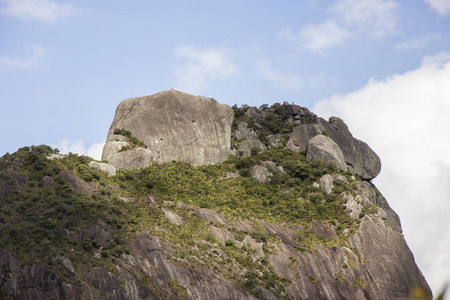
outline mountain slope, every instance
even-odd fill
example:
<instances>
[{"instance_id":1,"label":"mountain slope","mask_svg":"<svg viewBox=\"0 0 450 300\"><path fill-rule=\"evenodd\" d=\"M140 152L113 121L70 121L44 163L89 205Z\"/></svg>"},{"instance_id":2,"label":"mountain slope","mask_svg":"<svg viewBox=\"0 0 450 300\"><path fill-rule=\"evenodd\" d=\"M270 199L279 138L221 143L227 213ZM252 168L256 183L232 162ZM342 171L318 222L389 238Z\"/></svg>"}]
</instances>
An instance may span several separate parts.
<instances>
[{"instance_id":1,"label":"mountain slope","mask_svg":"<svg viewBox=\"0 0 450 300\"><path fill-rule=\"evenodd\" d=\"M122 170L111 176L90 166L91 158L71 154L63 156L47 146L25 147L0 159L0 196L2 207L0 214L0 271L2 275L0 294L7 299L304 299L407 299L412 295L422 295L424 299L431 299L431 292L403 238L398 217L378 190L366 179L375 176L379 170L376 154L362 142L355 141L341 119L323 120L303 108L286 104L259 108L235 107L231 135L230 152L235 153L226 160L212 165L194 165L181 161L152 163L142 168ZM131 141L135 135L126 128L116 130ZM309 141L318 136L322 142L314 144ZM124 152L143 147L138 141L137 148L126 148ZM334 155L337 149L342 152L342 156ZM338 161L343 161L345 168L338 166ZM305 133L310 140L304 142Z\"/></svg>"}]
</instances>

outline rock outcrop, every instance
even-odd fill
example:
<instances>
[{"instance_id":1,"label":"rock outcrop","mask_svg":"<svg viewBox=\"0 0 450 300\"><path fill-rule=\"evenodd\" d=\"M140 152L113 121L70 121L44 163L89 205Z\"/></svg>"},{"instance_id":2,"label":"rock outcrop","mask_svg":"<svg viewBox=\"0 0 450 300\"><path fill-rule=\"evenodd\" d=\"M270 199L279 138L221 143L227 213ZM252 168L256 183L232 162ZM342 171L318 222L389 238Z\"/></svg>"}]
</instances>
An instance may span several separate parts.
<instances>
[{"instance_id":1,"label":"rock outcrop","mask_svg":"<svg viewBox=\"0 0 450 300\"><path fill-rule=\"evenodd\" d=\"M161 299L168 296L175 299L257 299L256 295L263 299L279 299L270 290L258 285L249 293L222 275L225 271L217 271L219 266L226 265L230 272L235 271L230 258L222 250L224 246L235 247L250 247L254 261L266 260L277 276L289 282L281 294L283 299L368 299L373 300L408 299L413 288L422 286L426 300L430 298L431 293L401 233L394 229L380 211L362 216L358 229L345 245L337 246L308 246L301 234L307 229L325 240L337 239L336 227L317 220L313 221L308 229L299 225L277 224L264 221L232 221L227 219L223 213L179 203L176 209L190 211L194 217L208 222L208 229L222 246L214 245L209 255L213 256L214 268L202 262L202 258L195 257L179 258L179 248L157 236L150 234L143 234L126 243L131 252L116 259L113 273L100 266L78 273L71 261L65 257L59 258L71 278L76 278L80 282L77 286L68 283L59 275L39 263L21 265L13 255L6 251L0 251L0 272L3 277L0 285L14 299L49 299L49 295L54 299L81 299L83 294L91 299ZM372 201L371 197L377 193L374 187L369 185L359 189L354 196L349 195L347 206L354 198L366 205ZM180 226L185 226L180 216L165 208L161 208L168 222ZM264 233L275 236L279 242L257 241L252 237L257 227ZM344 180L337 175L332 178L322 178L321 182L332 180ZM257 278L270 275L251 270ZM245 236L238 239L236 235L237 230ZM100 229L90 228L94 236ZM199 241L199 245L210 245L205 241ZM142 279L147 277L145 285Z\"/></svg>"},{"instance_id":2,"label":"rock outcrop","mask_svg":"<svg viewBox=\"0 0 450 300\"><path fill-rule=\"evenodd\" d=\"M150 96L125 100L118 107L104 147L102 163L74 155L66 159L48 146L28 147L0 158L0 198L3 204L0 214L0 299L224 299L308 299L407 300L414 289L420 289L424 299L432 299L432 294L404 239L399 217L371 181L381 170L380 160L367 144L354 138L345 123L336 116L324 121L304 107L286 103L271 106L231 108L212 99L170 90ZM226 161L222 164L197 167L191 165L207 165ZM126 172L121 169L144 169Z\"/></svg>"},{"instance_id":3,"label":"rock outcrop","mask_svg":"<svg viewBox=\"0 0 450 300\"><path fill-rule=\"evenodd\" d=\"M160 163L175 160L182 160L196 165L212 164L226 160L230 154L231 125L233 118L233 112L229 106L220 104L215 99L196 96L181 92L172 89L149 96L143 97L131 98L123 101L118 107L108 134L106 143L103 151L102 160L106 160L118 169L139 168L147 166L154 161ZM133 146L125 137L119 134L114 134L115 129L123 129L131 132L132 136L142 141L146 147L139 147L123 150L129 146Z\"/></svg>"},{"instance_id":4,"label":"rock outcrop","mask_svg":"<svg viewBox=\"0 0 450 300\"><path fill-rule=\"evenodd\" d=\"M238 144L239 150L238 154L245 157L250 155L252 149L265 150L269 145L274 146L280 142L280 134L275 133L267 135L268 144L260 140L260 135L245 122L238 122L236 130L232 133L233 112L227 104L219 104L215 99L195 96L171 89L150 96L131 98L123 101L118 107L107 137L107 141L103 149L102 160L107 161L118 169L137 169L145 167L154 162L160 163L175 160L181 160L196 165L212 164L226 160L232 152L230 140L234 138ZM380 159L367 144L353 137L347 126L340 118L331 117L329 121L319 118L307 109L294 104L283 103L283 105L288 121L295 125L286 146L296 151L306 150L310 140L317 136L327 135L340 149L330 154L341 170L348 169L357 174L363 179L370 180L376 177L381 169ZM248 118L258 123L264 121L267 112L246 105L238 109ZM128 137L114 131L119 129L127 130L135 138L143 143L139 145L132 144ZM315 154L309 153L309 157L317 158L317 147L310 147Z\"/></svg>"},{"instance_id":5,"label":"rock outcrop","mask_svg":"<svg viewBox=\"0 0 450 300\"><path fill-rule=\"evenodd\" d=\"M342 171L347 171L347 166L343 155L338 145L331 139L326 136L322 135L317 135L309 140L306 151L306 158L309 160L318 159L328 163L333 163Z\"/></svg>"},{"instance_id":6,"label":"rock outcrop","mask_svg":"<svg viewBox=\"0 0 450 300\"><path fill-rule=\"evenodd\" d=\"M359 140L354 138L348 129L347 125L340 119L333 116L328 122L322 118L318 118L318 124L302 124L295 127L292 134L290 147L295 150L306 150L309 140L318 135L325 133L338 145L343 154L346 163L349 169L365 179L370 180L376 177L381 170L381 161L374 151L365 143Z\"/></svg>"}]
</instances>

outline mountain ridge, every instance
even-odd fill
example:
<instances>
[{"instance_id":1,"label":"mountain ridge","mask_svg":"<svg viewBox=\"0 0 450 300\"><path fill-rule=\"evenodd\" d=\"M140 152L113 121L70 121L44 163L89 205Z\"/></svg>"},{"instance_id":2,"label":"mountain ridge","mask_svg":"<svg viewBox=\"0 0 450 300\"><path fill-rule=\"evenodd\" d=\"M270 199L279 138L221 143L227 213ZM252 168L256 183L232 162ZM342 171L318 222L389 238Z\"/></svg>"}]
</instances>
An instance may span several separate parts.
<instances>
[{"instance_id":1,"label":"mountain ridge","mask_svg":"<svg viewBox=\"0 0 450 300\"><path fill-rule=\"evenodd\" d=\"M138 159L132 164L118 166L116 176L112 171L115 160L99 163L88 157L75 155L59 155L57 150L46 146L25 147L0 159L0 195L3 205L0 215L0 271L2 275L0 295L7 299L308 299L432 299L431 292L403 237L399 218L370 180L378 174L381 167L380 159L364 142L354 139L347 126L340 118L332 117L327 122L301 106L285 103L257 108L247 106L226 108L217 112L219 118L207 115L206 120L226 121L224 126L191 126L203 122L201 113L193 120L190 114L179 127L197 130L197 136L209 136L207 130L222 137L230 127L228 158L213 163L197 164L184 161L185 156L165 162L140 157L148 152L157 153L148 138L122 123L113 123L108 134L109 141L124 142L117 152L126 159ZM183 112L183 102L170 103L173 95L197 99L206 99L176 91L167 91L159 94L166 108L176 105ZM172 131L175 137L155 136L159 139L176 141L179 135ZM218 149L227 144L227 137L214 145ZM142 113L146 122L155 122ZM225 107L215 102L212 107ZM151 96L134 99L155 99ZM159 115L172 116L170 111ZM201 103L195 108L202 112Z\"/></svg>"}]
</instances>

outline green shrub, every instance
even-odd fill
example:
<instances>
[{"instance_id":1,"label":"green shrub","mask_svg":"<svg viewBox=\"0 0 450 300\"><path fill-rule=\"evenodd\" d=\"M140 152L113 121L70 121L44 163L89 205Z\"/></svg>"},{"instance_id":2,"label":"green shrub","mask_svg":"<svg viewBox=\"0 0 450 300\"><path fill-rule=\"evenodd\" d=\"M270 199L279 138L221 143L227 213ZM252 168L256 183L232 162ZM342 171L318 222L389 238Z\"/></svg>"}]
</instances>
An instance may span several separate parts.
<instances>
[{"instance_id":1,"label":"green shrub","mask_svg":"<svg viewBox=\"0 0 450 300\"><path fill-rule=\"evenodd\" d=\"M177 297L183 298L187 298L188 296L187 289L176 281L174 280L169 280L167 283L167 285L172 291L175 295Z\"/></svg>"},{"instance_id":2,"label":"green shrub","mask_svg":"<svg viewBox=\"0 0 450 300\"><path fill-rule=\"evenodd\" d=\"M126 137L129 144L128 146L125 146L120 149L119 152L124 151L125 151L141 147L146 148L148 148L147 147L144 142L133 136L131 132L122 128L115 128L114 130L114 134L121 135Z\"/></svg>"}]
</instances>

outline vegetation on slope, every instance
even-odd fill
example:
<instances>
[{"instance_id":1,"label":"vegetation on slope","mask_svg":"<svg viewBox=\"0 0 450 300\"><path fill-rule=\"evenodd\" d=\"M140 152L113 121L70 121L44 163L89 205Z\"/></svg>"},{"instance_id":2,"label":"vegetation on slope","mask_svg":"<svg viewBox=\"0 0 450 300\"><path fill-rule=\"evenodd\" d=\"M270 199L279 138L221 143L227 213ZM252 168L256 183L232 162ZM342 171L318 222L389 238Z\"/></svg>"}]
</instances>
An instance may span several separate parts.
<instances>
[{"instance_id":1,"label":"vegetation on slope","mask_svg":"<svg viewBox=\"0 0 450 300\"><path fill-rule=\"evenodd\" d=\"M114 272L114 261L130 251L126 246L125 241L145 232L159 236L173 245L176 249L176 257L197 263L192 257L200 258L207 266L214 268L244 288L251 290L256 284L269 288L274 294L281 295L287 281L276 275L268 262L267 256L274 251L271 245L279 241L275 235L262 232L259 221L264 220L277 223L300 224L308 228L310 221L317 219L336 225L341 237L335 240L326 240L307 231L303 235L303 246L298 249L304 251L322 245L333 245L346 242L341 230L351 227L356 222L345 214L340 193L344 190L351 192L351 184L336 188L332 194L326 195L311 184L324 174L336 172L335 168L320 161L307 162L303 154L286 149L273 149L245 158L233 157L221 164L195 167L179 161L162 164L154 164L145 169L121 171L117 176L108 178L104 173L87 166L91 158L70 154L56 161L46 158L55 151L47 146L23 147L15 154L8 154L0 159L0 190L2 202L0 213L0 248L11 252L23 263L40 262L70 282L77 283L77 279L63 265L61 257L69 258L78 270L88 270L95 266L102 266ZM257 230L251 233L234 230L234 235L238 244L231 240L221 245L208 228L209 222L197 218L192 212L192 206L208 208L223 212L230 219L245 219ZM252 179L248 170L263 160L271 160L282 166L287 172L273 175L271 183L260 183ZM75 192L63 174L67 169L85 180L93 189L92 194ZM265 256L257 260L253 260L254 250L241 241L248 234L257 241L264 243ZM161 206L169 208L183 218L184 225L175 225L169 222L162 212ZM104 238L96 239L85 233L91 227L105 234ZM227 260L219 262L213 249L219 249L226 254ZM153 198L157 205L149 205L148 196ZM226 176L231 173L242 173L240 177ZM199 241L207 241L199 247L195 247ZM184 203L190 206L181 206L176 203Z\"/></svg>"},{"instance_id":2,"label":"vegetation on slope","mask_svg":"<svg viewBox=\"0 0 450 300\"><path fill-rule=\"evenodd\" d=\"M80 277L74 275L62 261L67 257L80 275L98 265L117 273L114 266L123 255L130 253L125 242L145 233L159 236L175 249L171 259L177 263L198 264L208 266L251 293L256 285L264 287L280 298L285 297L284 288L290 282L276 275L267 257L275 252L274 246L280 243L279 238L262 230L262 222L282 224L292 227L299 234L297 251L310 251L322 246L348 245L348 237L356 230L358 222L345 213L342 192L353 193L355 182L351 173L339 173L334 166L317 160L307 161L304 154L287 149L281 144L263 152L255 151L248 157L231 156L227 161L215 165L195 166L179 161L152 165L144 169L119 171L113 178L87 165L92 158L70 154L58 159L47 159L58 151L44 145L20 148L18 152L0 157L0 249L10 251L22 264L40 262L77 288L81 289ZM259 132L263 142L269 134L287 134L293 127L281 104L270 108L264 107L265 118L258 126L236 109L236 119L245 120ZM253 232L225 228L232 231L233 238L221 244L209 228L222 226L199 218L194 213L195 207L212 209L222 213L231 221L242 220L253 227ZM272 161L284 169L273 174L269 183L260 183L251 177L252 168L264 161ZM336 184L331 195L312 185L323 175L337 173L346 176L348 183ZM335 228L337 236L331 240L316 235L309 228L312 220L319 220ZM255 251L243 240L247 235L263 245L264 255L255 260ZM161 208L169 209L181 217L184 223L180 226L170 222ZM175 296L183 297L186 291L176 283L171 281L166 284ZM80 177L84 188L74 188L72 173ZM131 133L118 129L117 133L132 139ZM148 278L142 277L148 287L153 283ZM132 143L134 148L141 144L137 141Z\"/></svg>"}]
</instances>

